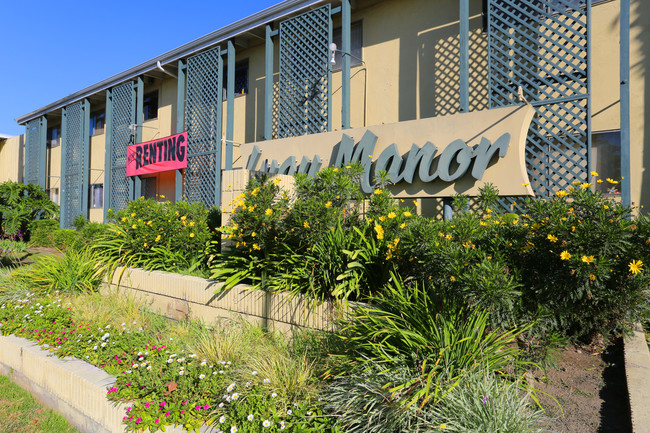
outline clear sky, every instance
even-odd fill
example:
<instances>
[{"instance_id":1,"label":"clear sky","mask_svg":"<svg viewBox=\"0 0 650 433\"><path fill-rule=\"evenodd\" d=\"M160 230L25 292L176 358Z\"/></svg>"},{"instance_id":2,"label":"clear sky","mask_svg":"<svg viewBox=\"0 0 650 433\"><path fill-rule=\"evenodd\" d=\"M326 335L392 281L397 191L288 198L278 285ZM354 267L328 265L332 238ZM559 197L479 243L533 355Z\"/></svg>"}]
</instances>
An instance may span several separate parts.
<instances>
[{"instance_id":1,"label":"clear sky","mask_svg":"<svg viewBox=\"0 0 650 433\"><path fill-rule=\"evenodd\" d=\"M0 134L17 135L24 133L25 128L17 124L14 119L177 47L280 2L282 0L204 0L151 1L133 0L88 1L72 0L54 1L32 0L0 0Z\"/></svg>"}]
</instances>

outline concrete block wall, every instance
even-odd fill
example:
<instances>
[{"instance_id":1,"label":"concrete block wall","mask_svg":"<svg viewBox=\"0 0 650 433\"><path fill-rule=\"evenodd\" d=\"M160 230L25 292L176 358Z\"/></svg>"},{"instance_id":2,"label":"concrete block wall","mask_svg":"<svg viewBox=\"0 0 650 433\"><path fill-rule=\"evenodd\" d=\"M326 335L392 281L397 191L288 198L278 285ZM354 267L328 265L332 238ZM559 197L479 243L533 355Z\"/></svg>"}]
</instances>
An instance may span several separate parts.
<instances>
[{"instance_id":1,"label":"concrete block wall","mask_svg":"<svg viewBox=\"0 0 650 433\"><path fill-rule=\"evenodd\" d=\"M187 317L198 318L209 324L214 323L221 319L234 319L240 317L254 324L288 333L295 327L321 330L330 329L340 310L330 303L319 303L307 300L302 297L285 294L268 293L261 290L256 290L247 285L238 285L229 290L215 294L224 284L197 277L187 276L159 271L147 271L140 269L119 269L113 277L111 284L105 284L104 290L117 289L125 295L141 299L148 303L153 311L177 320Z\"/></svg>"}]
</instances>

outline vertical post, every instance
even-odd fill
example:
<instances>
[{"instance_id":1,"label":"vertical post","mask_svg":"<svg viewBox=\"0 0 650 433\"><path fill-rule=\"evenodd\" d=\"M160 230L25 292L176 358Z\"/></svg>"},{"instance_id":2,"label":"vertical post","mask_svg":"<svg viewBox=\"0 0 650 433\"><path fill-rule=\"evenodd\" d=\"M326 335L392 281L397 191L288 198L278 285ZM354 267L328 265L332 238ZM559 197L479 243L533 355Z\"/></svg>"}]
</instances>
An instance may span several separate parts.
<instances>
[{"instance_id":1,"label":"vertical post","mask_svg":"<svg viewBox=\"0 0 650 433\"><path fill-rule=\"evenodd\" d=\"M112 89L106 89L106 99L105 118L106 122L105 127L105 133L104 172L104 209L103 222L107 222L107 214L111 204L111 198L112 178L111 174L112 156Z\"/></svg>"},{"instance_id":2,"label":"vertical post","mask_svg":"<svg viewBox=\"0 0 650 433\"><path fill-rule=\"evenodd\" d=\"M620 7L620 117L621 139L621 177L622 175L621 187L622 203L625 207L631 205L631 190L630 149L630 91L629 87L630 73L630 61L629 57L630 43L630 0L621 0Z\"/></svg>"},{"instance_id":3,"label":"vertical post","mask_svg":"<svg viewBox=\"0 0 650 433\"><path fill-rule=\"evenodd\" d=\"M443 219L446 221L450 221L453 217L453 213L452 200L450 197L446 197L444 198L443 199Z\"/></svg>"},{"instance_id":4,"label":"vertical post","mask_svg":"<svg viewBox=\"0 0 650 433\"><path fill-rule=\"evenodd\" d=\"M273 89L273 68L274 46L272 36L272 28L270 24L266 24L265 65L265 84L264 117L264 140L272 140L272 127Z\"/></svg>"},{"instance_id":5,"label":"vertical post","mask_svg":"<svg viewBox=\"0 0 650 433\"><path fill-rule=\"evenodd\" d=\"M332 67L326 67L327 71L327 99L328 103L327 106L327 131L332 131L333 127L332 116ZM331 10L330 8L329 17L329 26L328 24L329 31L327 40L331 43L333 39L332 29L333 27L333 22L332 17Z\"/></svg>"},{"instance_id":6,"label":"vertical post","mask_svg":"<svg viewBox=\"0 0 650 433\"><path fill-rule=\"evenodd\" d=\"M39 152L38 182L45 190L47 187L47 180L48 176L47 169L47 146L46 142L47 132L47 116L42 116L40 120L39 135L38 154Z\"/></svg>"},{"instance_id":7,"label":"vertical post","mask_svg":"<svg viewBox=\"0 0 650 433\"><path fill-rule=\"evenodd\" d=\"M217 106L217 122L216 135L218 142L215 144L216 148L216 152L214 160L215 165L214 170L216 181L214 195L214 203L221 209L221 179L222 157L222 147L221 142L222 132L223 104L221 100L222 93L219 94ZM217 61L218 63L218 70L217 87L220 92L223 87L223 58L220 51Z\"/></svg>"},{"instance_id":8,"label":"vertical post","mask_svg":"<svg viewBox=\"0 0 650 433\"><path fill-rule=\"evenodd\" d=\"M351 73L350 68L351 60L350 56L351 50L351 11L350 0L342 0L342 46L341 50L342 68L342 129L348 129L351 127L350 111L351 87Z\"/></svg>"},{"instance_id":9,"label":"vertical post","mask_svg":"<svg viewBox=\"0 0 650 433\"><path fill-rule=\"evenodd\" d=\"M67 191L66 190L66 182L67 158L65 157L67 150L67 137L68 133L67 128L67 107L62 107L61 134L61 162L60 185L60 191L59 195L60 199L60 228L69 228L64 226L64 222L68 219L65 216L68 211L66 204Z\"/></svg>"},{"instance_id":10,"label":"vertical post","mask_svg":"<svg viewBox=\"0 0 650 433\"><path fill-rule=\"evenodd\" d=\"M142 78L140 75L137 79L136 92L136 103L135 124L137 125L135 128L135 138L134 143L142 143L142 124L144 120L143 106L144 94L144 83ZM133 176L133 190L132 199L138 199L142 194L141 180L140 176Z\"/></svg>"},{"instance_id":11,"label":"vertical post","mask_svg":"<svg viewBox=\"0 0 650 433\"><path fill-rule=\"evenodd\" d=\"M469 112L469 0L459 0L460 8L459 14L460 22L459 36L460 50L460 112Z\"/></svg>"},{"instance_id":12,"label":"vertical post","mask_svg":"<svg viewBox=\"0 0 650 433\"><path fill-rule=\"evenodd\" d=\"M178 63L177 98L177 118L176 133L182 133L185 129L185 73L186 65L181 59ZM183 177L182 170L176 170L175 177L175 201L181 201L182 197Z\"/></svg>"},{"instance_id":13,"label":"vertical post","mask_svg":"<svg viewBox=\"0 0 650 433\"><path fill-rule=\"evenodd\" d=\"M227 84L227 108L226 131L225 160L225 170L232 170L233 156L234 124L234 94L235 72L236 52L231 38L227 43L228 51L228 65L227 63L228 70L227 75L228 79Z\"/></svg>"},{"instance_id":14,"label":"vertical post","mask_svg":"<svg viewBox=\"0 0 650 433\"><path fill-rule=\"evenodd\" d=\"M90 138L89 134L90 112L90 103L88 99L83 99L83 111L82 136L81 172L80 182L81 184L80 192L81 196L81 214L87 219L89 216L89 196L90 190L89 186L90 168Z\"/></svg>"}]
</instances>

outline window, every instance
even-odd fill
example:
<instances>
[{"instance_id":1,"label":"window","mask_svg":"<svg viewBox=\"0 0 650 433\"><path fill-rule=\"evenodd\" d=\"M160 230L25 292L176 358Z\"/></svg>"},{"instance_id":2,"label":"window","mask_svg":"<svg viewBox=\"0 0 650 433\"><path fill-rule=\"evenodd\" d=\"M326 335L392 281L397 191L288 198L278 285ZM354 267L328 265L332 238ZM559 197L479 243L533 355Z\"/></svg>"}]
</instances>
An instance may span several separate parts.
<instances>
[{"instance_id":1,"label":"window","mask_svg":"<svg viewBox=\"0 0 650 433\"><path fill-rule=\"evenodd\" d=\"M143 105L144 117L144 121L154 119L158 117L158 90L151 92L144 95Z\"/></svg>"},{"instance_id":2,"label":"window","mask_svg":"<svg viewBox=\"0 0 650 433\"><path fill-rule=\"evenodd\" d=\"M248 74L249 70L248 59L241 61L236 63L235 68L235 73L234 92L235 96L240 95L244 95L248 93L248 83L249 79ZM224 67L223 88L223 99L225 100L227 97L227 88L228 78L227 69L228 68Z\"/></svg>"},{"instance_id":3,"label":"window","mask_svg":"<svg viewBox=\"0 0 650 433\"><path fill-rule=\"evenodd\" d=\"M151 198L156 199L157 197L157 176L141 178L141 194L146 200Z\"/></svg>"},{"instance_id":4,"label":"window","mask_svg":"<svg viewBox=\"0 0 650 433\"><path fill-rule=\"evenodd\" d=\"M103 184L90 184L90 207L94 209L103 207Z\"/></svg>"},{"instance_id":5,"label":"window","mask_svg":"<svg viewBox=\"0 0 650 433\"><path fill-rule=\"evenodd\" d=\"M47 146L51 147L51 148L59 146L61 143L61 130L59 125L55 127L51 127L47 128L46 137L46 142Z\"/></svg>"},{"instance_id":6,"label":"window","mask_svg":"<svg viewBox=\"0 0 650 433\"><path fill-rule=\"evenodd\" d=\"M59 188L50 188L45 190L46 193L49 197L51 201L58 205L59 204Z\"/></svg>"},{"instance_id":7,"label":"window","mask_svg":"<svg viewBox=\"0 0 650 433\"><path fill-rule=\"evenodd\" d=\"M604 194L611 194L620 195L620 184L612 184L605 179L609 179L620 182L621 178L621 141L620 130L614 131L597 132L592 134L592 152L593 168L599 175L598 179L603 180L603 183L595 183L596 187L596 191L602 192Z\"/></svg>"},{"instance_id":8,"label":"window","mask_svg":"<svg viewBox=\"0 0 650 433\"><path fill-rule=\"evenodd\" d=\"M351 39L350 43L351 47L350 54L350 64L352 67L357 66L362 64L362 24L360 20L351 24ZM334 30L333 37L333 41L337 46L338 50L342 50L342 28L338 28ZM341 70L342 66L341 60L342 56L341 51L335 51L335 58L336 63L332 64L332 70Z\"/></svg>"},{"instance_id":9,"label":"window","mask_svg":"<svg viewBox=\"0 0 650 433\"><path fill-rule=\"evenodd\" d=\"M89 135L92 136L102 134L104 133L105 115L105 111L97 111L90 114Z\"/></svg>"}]
</instances>

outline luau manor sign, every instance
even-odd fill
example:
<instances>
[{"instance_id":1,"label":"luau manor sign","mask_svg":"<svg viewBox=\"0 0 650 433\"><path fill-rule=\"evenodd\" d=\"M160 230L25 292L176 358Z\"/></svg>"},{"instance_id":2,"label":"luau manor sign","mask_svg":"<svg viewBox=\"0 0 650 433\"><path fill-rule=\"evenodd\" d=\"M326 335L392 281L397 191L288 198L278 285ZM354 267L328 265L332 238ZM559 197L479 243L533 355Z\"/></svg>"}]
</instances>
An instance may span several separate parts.
<instances>
[{"instance_id":1,"label":"luau manor sign","mask_svg":"<svg viewBox=\"0 0 650 433\"><path fill-rule=\"evenodd\" d=\"M339 167L358 162L365 168L360 182L364 192L372 193L375 174L381 171L387 172L393 185L391 189L394 195L400 197L439 197L462 193L474 195L485 182L492 182L503 195L532 195L525 168L525 141L533 110L528 106L520 106L377 126L248 144L241 149L248 170L268 172L274 174L306 173L312 176L323 167Z\"/></svg>"}]
</instances>

